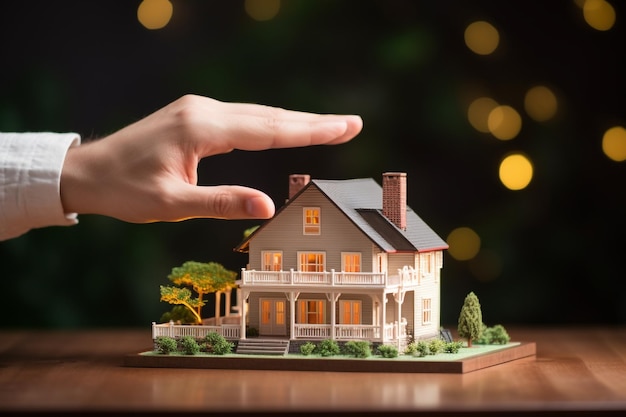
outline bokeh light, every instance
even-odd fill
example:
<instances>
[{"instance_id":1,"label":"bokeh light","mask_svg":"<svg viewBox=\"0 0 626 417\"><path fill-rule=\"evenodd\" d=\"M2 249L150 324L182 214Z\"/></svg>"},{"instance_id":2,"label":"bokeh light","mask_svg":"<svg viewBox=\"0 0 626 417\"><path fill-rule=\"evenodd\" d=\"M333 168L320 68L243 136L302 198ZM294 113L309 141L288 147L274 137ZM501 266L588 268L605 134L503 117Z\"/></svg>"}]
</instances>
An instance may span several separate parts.
<instances>
[{"instance_id":1,"label":"bokeh light","mask_svg":"<svg viewBox=\"0 0 626 417\"><path fill-rule=\"evenodd\" d=\"M478 234L472 229L468 227L458 227L450 232L447 238L447 242L449 246L448 253L455 259L461 261L469 260L475 257L480 250L481 240Z\"/></svg>"},{"instance_id":2,"label":"bokeh light","mask_svg":"<svg viewBox=\"0 0 626 417\"><path fill-rule=\"evenodd\" d=\"M602 145L602 149L606 156L615 161L620 162L626 160L626 129L621 126L616 126L607 130L603 136Z\"/></svg>"},{"instance_id":3,"label":"bokeh light","mask_svg":"<svg viewBox=\"0 0 626 417\"><path fill-rule=\"evenodd\" d=\"M253 19L259 21L267 21L273 19L277 15L280 10L281 5L280 0L245 0L244 7L247 14Z\"/></svg>"},{"instance_id":4,"label":"bokeh light","mask_svg":"<svg viewBox=\"0 0 626 417\"><path fill-rule=\"evenodd\" d=\"M467 26L464 35L465 43L468 48L475 53L481 55L488 55L493 53L498 47L500 39L498 30L491 24L485 21L476 21Z\"/></svg>"},{"instance_id":5,"label":"bokeh light","mask_svg":"<svg viewBox=\"0 0 626 417\"><path fill-rule=\"evenodd\" d=\"M492 110L498 106L497 102L491 98L487 97L481 97L476 99L469 105L467 115L468 120L472 127L478 131L484 133L489 133L488 118Z\"/></svg>"},{"instance_id":6,"label":"bokeh light","mask_svg":"<svg viewBox=\"0 0 626 417\"><path fill-rule=\"evenodd\" d=\"M493 136L501 140L509 140L515 138L520 132L522 124L521 116L519 114L512 106L500 105L495 108L489 113L488 120L488 126L489 130Z\"/></svg>"},{"instance_id":7,"label":"bokeh light","mask_svg":"<svg viewBox=\"0 0 626 417\"><path fill-rule=\"evenodd\" d=\"M154 30L164 28L169 22L173 14L173 4L168 0L143 0L138 7L137 12L137 18L142 25L148 29Z\"/></svg>"},{"instance_id":8,"label":"bokeh light","mask_svg":"<svg viewBox=\"0 0 626 417\"><path fill-rule=\"evenodd\" d=\"M557 111L558 105L557 99L554 93L547 86L535 86L528 90L525 96L524 105L526 113L533 119L536 121L543 122L549 120L554 117Z\"/></svg>"},{"instance_id":9,"label":"bokeh light","mask_svg":"<svg viewBox=\"0 0 626 417\"><path fill-rule=\"evenodd\" d=\"M609 30L614 26L616 18L616 14L612 5L605 0L585 0L583 7L583 15L587 24L593 28L600 31L605 31Z\"/></svg>"},{"instance_id":10,"label":"bokeh light","mask_svg":"<svg viewBox=\"0 0 626 417\"><path fill-rule=\"evenodd\" d=\"M499 168L499 176L500 180L505 187L511 190L520 190L526 188L531 181L533 176L533 166L529 158L519 153L515 153L505 157L502 161Z\"/></svg>"}]
</instances>

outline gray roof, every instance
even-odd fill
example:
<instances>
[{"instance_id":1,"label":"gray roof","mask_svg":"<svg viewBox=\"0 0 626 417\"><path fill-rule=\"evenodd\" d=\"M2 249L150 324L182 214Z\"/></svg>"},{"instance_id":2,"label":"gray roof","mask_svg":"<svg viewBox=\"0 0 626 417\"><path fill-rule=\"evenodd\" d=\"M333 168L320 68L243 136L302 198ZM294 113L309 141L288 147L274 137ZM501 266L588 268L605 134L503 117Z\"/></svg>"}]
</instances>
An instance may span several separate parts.
<instances>
[{"instance_id":1,"label":"gray roof","mask_svg":"<svg viewBox=\"0 0 626 417\"><path fill-rule=\"evenodd\" d=\"M396 226L382 214L382 187L371 178L363 179L333 180L325 180L313 179L294 196L276 213L275 217L304 191L311 186L315 186L367 236L376 244L386 252L421 252L448 249L447 243L442 239L407 205L407 225L406 230L402 230ZM240 243L234 250L246 253L251 238L273 219L270 219Z\"/></svg>"},{"instance_id":2,"label":"gray roof","mask_svg":"<svg viewBox=\"0 0 626 417\"><path fill-rule=\"evenodd\" d=\"M441 238L408 206L406 215L407 225L405 232L398 228L382 214L382 188L372 177L362 179L336 180L323 180L313 179L307 186L314 185L326 196L359 228L375 243L387 252L410 251L426 251L448 249L447 243Z\"/></svg>"}]
</instances>

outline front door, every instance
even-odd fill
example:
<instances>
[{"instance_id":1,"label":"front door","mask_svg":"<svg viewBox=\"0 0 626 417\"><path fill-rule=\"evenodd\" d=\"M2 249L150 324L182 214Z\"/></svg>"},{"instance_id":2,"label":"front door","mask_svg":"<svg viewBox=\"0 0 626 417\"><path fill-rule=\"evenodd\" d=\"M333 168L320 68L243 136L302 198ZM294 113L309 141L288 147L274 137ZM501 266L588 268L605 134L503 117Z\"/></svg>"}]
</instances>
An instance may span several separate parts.
<instances>
[{"instance_id":1,"label":"front door","mask_svg":"<svg viewBox=\"0 0 626 417\"><path fill-rule=\"evenodd\" d=\"M286 300L282 299L262 298L260 301L260 319L259 334L267 336L286 336Z\"/></svg>"}]
</instances>

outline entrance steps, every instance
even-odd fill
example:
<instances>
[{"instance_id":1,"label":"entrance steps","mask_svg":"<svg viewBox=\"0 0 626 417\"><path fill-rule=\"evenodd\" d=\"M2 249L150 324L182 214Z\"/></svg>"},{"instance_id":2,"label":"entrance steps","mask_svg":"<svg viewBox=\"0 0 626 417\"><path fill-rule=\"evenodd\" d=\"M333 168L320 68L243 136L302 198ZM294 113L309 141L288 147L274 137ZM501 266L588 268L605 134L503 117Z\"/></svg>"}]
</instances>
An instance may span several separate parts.
<instances>
[{"instance_id":1,"label":"entrance steps","mask_svg":"<svg viewBox=\"0 0 626 417\"><path fill-rule=\"evenodd\" d=\"M289 350L289 340L281 339L261 339L253 338L251 339L242 339L238 341L238 345L236 351L239 354L250 354L273 355L286 355Z\"/></svg>"}]
</instances>

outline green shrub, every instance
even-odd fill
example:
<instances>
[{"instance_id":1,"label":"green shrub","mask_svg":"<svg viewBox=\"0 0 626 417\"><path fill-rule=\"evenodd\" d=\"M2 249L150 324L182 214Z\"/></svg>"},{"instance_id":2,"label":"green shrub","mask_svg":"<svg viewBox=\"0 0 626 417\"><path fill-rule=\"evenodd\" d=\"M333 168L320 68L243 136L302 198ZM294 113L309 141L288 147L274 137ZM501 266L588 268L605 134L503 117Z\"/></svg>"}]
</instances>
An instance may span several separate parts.
<instances>
[{"instance_id":1,"label":"green shrub","mask_svg":"<svg viewBox=\"0 0 626 417\"><path fill-rule=\"evenodd\" d=\"M180 340L180 344L182 352L187 355L194 355L198 354L200 350L200 346L194 337L190 336L185 336Z\"/></svg>"},{"instance_id":2,"label":"green shrub","mask_svg":"<svg viewBox=\"0 0 626 417\"><path fill-rule=\"evenodd\" d=\"M312 354L315 350L316 346L311 342L306 342L306 343L300 346L300 353L303 355L308 356Z\"/></svg>"},{"instance_id":3,"label":"green shrub","mask_svg":"<svg viewBox=\"0 0 626 417\"><path fill-rule=\"evenodd\" d=\"M492 328L492 338L491 343L496 344L505 344L509 343L510 339L510 337L507 331L502 325L498 324Z\"/></svg>"},{"instance_id":4,"label":"green shrub","mask_svg":"<svg viewBox=\"0 0 626 417\"><path fill-rule=\"evenodd\" d=\"M205 340L206 344L205 345L206 351L218 355L222 355L226 354L231 353L234 347L233 343L228 341L220 334L216 332L210 332L206 335Z\"/></svg>"},{"instance_id":5,"label":"green shrub","mask_svg":"<svg viewBox=\"0 0 626 417\"><path fill-rule=\"evenodd\" d=\"M366 358L371 356L371 343L368 341L348 341L344 346L344 352L348 355L358 358Z\"/></svg>"},{"instance_id":6,"label":"green shrub","mask_svg":"<svg viewBox=\"0 0 626 417\"><path fill-rule=\"evenodd\" d=\"M430 355L434 355L442 352L446 342L440 339L432 339L428 344L429 353Z\"/></svg>"},{"instance_id":7,"label":"green shrub","mask_svg":"<svg viewBox=\"0 0 626 417\"><path fill-rule=\"evenodd\" d=\"M340 354L340 348L336 341L329 339L324 339L317 347L317 353L324 357L332 356Z\"/></svg>"},{"instance_id":8,"label":"green shrub","mask_svg":"<svg viewBox=\"0 0 626 417\"><path fill-rule=\"evenodd\" d=\"M506 344L510 342L510 338L506 330L503 326L499 324L492 327L487 327L483 323L484 329L480 338L475 342L478 344Z\"/></svg>"},{"instance_id":9,"label":"green shrub","mask_svg":"<svg viewBox=\"0 0 626 417\"><path fill-rule=\"evenodd\" d=\"M413 340L407 345L403 353L407 355L417 355L418 352L417 347L417 342Z\"/></svg>"},{"instance_id":10,"label":"green shrub","mask_svg":"<svg viewBox=\"0 0 626 417\"><path fill-rule=\"evenodd\" d=\"M461 341L452 341L454 342L449 342L444 344L443 351L446 353L458 353L461 347L465 344Z\"/></svg>"},{"instance_id":11,"label":"green shrub","mask_svg":"<svg viewBox=\"0 0 626 417\"><path fill-rule=\"evenodd\" d=\"M177 343L175 339L171 337L167 336L160 336L155 339L155 343L156 351L162 354L169 354L175 352L177 349Z\"/></svg>"},{"instance_id":12,"label":"green shrub","mask_svg":"<svg viewBox=\"0 0 626 417\"><path fill-rule=\"evenodd\" d=\"M380 355L385 358L397 358L399 353L396 347L391 345L381 345L379 346L378 346L377 350Z\"/></svg>"},{"instance_id":13,"label":"green shrub","mask_svg":"<svg viewBox=\"0 0 626 417\"><path fill-rule=\"evenodd\" d=\"M430 352L429 345L424 341L418 341L416 347L416 352L418 357L422 357L426 356L431 353Z\"/></svg>"}]
</instances>

